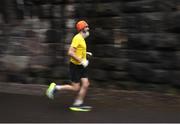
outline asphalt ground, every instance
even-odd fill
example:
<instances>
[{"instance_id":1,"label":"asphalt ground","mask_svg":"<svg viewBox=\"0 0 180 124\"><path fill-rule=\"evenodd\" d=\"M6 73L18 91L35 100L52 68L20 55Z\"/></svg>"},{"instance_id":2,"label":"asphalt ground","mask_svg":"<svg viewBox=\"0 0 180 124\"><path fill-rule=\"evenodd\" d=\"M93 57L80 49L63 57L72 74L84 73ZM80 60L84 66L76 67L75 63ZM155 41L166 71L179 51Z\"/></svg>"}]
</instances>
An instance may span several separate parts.
<instances>
[{"instance_id":1,"label":"asphalt ground","mask_svg":"<svg viewBox=\"0 0 180 124\"><path fill-rule=\"evenodd\" d=\"M41 95L25 94L6 93L0 92L0 123L53 123L57 122L62 123L160 123L180 123L180 96L150 92L138 91L126 91L109 89L97 88L90 88L87 96L85 102L87 105L91 105L93 107L92 111L88 112L76 112L72 111L68 108L72 103L76 94L72 92L57 92L55 95L55 99L53 100L48 99L43 92ZM41 91L44 92L45 88Z\"/></svg>"}]
</instances>

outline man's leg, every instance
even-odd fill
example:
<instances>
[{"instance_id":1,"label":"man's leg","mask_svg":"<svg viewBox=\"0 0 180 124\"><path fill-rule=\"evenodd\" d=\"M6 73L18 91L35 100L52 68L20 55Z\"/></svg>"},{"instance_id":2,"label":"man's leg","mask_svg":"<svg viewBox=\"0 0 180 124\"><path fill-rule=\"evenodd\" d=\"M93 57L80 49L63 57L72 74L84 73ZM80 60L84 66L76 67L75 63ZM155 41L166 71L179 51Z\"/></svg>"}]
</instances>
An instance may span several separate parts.
<instances>
[{"instance_id":1,"label":"man's leg","mask_svg":"<svg viewBox=\"0 0 180 124\"><path fill-rule=\"evenodd\" d=\"M73 83L70 85L67 84L63 85L57 85L53 82L54 83L51 83L46 92L46 94L50 99L54 99L54 91L57 90L68 90L75 91L79 91L80 87L80 83Z\"/></svg>"},{"instance_id":2,"label":"man's leg","mask_svg":"<svg viewBox=\"0 0 180 124\"><path fill-rule=\"evenodd\" d=\"M56 85L55 89L58 90L68 90L75 91L79 91L80 87L80 83L71 83L71 85L67 84L63 85Z\"/></svg>"},{"instance_id":3,"label":"man's leg","mask_svg":"<svg viewBox=\"0 0 180 124\"><path fill-rule=\"evenodd\" d=\"M90 84L89 80L87 79L89 78L81 78L81 82L82 84L80 88L80 90L76 99L73 105L76 106L83 104L84 99L86 95L88 88Z\"/></svg>"}]
</instances>

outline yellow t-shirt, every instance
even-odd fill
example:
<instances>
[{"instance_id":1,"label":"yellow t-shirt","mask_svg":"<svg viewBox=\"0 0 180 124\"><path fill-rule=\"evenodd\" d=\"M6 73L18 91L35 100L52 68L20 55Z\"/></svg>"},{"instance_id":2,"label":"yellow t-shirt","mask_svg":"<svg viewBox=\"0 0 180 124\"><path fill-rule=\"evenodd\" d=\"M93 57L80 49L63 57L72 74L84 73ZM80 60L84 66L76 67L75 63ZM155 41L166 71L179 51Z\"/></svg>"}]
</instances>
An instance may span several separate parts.
<instances>
[{"instance_id":1,"label":"yellow t-shirt","mask_svg":"<svg viewBox=\"0 0 180 124\"><path fill-rule=\"evenodd\" d=\"M84 39L80 33L78 33L78 34L74 36L72 40L71 47L74 47L76 50L75 55L81 59L86 59L86 43ZM70 60L71 62L77 65L78 65L82 64L80 63L71 57Z\"/></svg>"}]
</instances>

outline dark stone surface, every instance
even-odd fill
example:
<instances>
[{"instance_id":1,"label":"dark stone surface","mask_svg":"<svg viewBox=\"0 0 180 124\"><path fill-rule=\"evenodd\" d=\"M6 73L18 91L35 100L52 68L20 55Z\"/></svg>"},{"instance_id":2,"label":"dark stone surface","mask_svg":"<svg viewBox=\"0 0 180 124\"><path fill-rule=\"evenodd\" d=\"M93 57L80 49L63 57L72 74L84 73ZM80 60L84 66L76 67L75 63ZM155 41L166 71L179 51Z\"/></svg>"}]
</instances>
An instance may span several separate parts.
<instances>
[{"instance_id":1,"label":"dark stone surface","mask_svg":"<svg viewBox=\"0 0 180 124\"><path fill-rule=\"evenodd\" d=\"M89 46L89 49L93 52L95 57L110 58L117 58L115 57L119 58L123 58L127 56L126 55L127 51L124 49L118 48L120 47L114 47L116 46L112 44L110 45L101 45Z\"/></svg>"},{"instance_id":2,"label":"dark stone surface","mask_svg":"<svg viewBox=\"0 0 180 124\"><path fill-rule=\"evenodd\" d=\"M126 13L131 13L146 12L153 12L160 11L160 7L159 6L163 4L158 4L160 3L156 1L158 0L147 0L149 1L143 0L136 0L138 1L125 2L123 7L122 11Z\"/></svg>"},{"instance_id":3,"label":"dark stone surface","mask_svg":"<svg viewBox=\"0 0 180 124\"><path fill-rule=\"evenodd\" d=\"M174 12L168 13L165 19L166 19L165 23L167 27L166 26L166 31L169 32L175 33L179 33L180 25L178 22L180 21L180 12L178 11L176 12Z\"/></svg>"},{"instance_id":4,"label":"dark stone surface","mask_svg":"<svg viewBox=\"0 0 180 124\"><path fill-rule=\"evenodd\" d=\"M136 80L142 82L146 83L147 82L152 82L153 80L153 78L155 74L154 75L153 70L150 64L144 63L133 62L129 62L128 65L129 65L128 68L128 72L130 75L131 76Z\"/></svg>"},{"instance_id":5,"label":"dark stone surface","mask_svg":"<svg viewBox=\"0 0 180 124\"><path fill-rule=\"evenodd\" d=\"M122 59L116 58L105 58L98 57L90 59L90 68L97 68L107 70L122 71L126 71L128 64L127 65L128 60L127 59L123 59L122 57Z\"/></svg>"}]
</instances>

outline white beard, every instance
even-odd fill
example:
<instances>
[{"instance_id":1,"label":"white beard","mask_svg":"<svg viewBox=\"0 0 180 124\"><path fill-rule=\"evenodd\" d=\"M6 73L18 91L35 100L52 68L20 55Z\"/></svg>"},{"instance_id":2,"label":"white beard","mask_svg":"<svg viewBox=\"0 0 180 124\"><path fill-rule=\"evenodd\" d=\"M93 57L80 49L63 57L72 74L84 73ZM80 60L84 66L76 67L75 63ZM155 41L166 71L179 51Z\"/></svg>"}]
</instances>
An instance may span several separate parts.
<instances>
[{"instance_id":1,"label":"white beard","mask_svg":"<svg viewBox=\"0 0 180 124\"><path fill-rule=\"evenodd\" d=\"M89 31L85 31L84 33L83 31L84 38L86 38L90 35Z\"/></svg>"}]
</instances>

